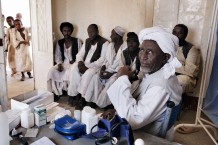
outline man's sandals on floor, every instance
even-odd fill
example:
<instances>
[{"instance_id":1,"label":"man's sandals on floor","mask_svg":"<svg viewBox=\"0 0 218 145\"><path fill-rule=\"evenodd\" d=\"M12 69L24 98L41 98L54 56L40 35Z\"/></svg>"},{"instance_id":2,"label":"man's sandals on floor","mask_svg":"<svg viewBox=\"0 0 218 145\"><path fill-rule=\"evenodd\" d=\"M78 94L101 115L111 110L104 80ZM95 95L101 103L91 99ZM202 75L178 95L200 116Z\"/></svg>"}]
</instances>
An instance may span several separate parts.
<instances>
[{"instance_id":1,"label":"man's sandals on floor","mask_svg":"<svg viewBox=\"0 0 218 145\"><path fill-rule=\"evenodd\" d=\"M195 127L191 127L181 126L183 127L179 127L176 131L182 134L189 134L194 133L199 131L199 129Z\"/></svg>"}]
</instances>

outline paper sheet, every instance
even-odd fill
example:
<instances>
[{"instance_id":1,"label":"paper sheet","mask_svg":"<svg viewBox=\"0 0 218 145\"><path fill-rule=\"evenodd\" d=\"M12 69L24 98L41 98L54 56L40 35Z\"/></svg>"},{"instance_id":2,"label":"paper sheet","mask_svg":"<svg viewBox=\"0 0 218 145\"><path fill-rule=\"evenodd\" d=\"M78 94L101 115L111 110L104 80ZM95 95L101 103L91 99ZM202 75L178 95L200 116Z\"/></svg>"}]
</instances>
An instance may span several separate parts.
<instances>
[{"instance_id":1,"label":"paper sheet","mask_svg":"<svg viewBox=\"0 0 218 145\"><path fill-rule=\"evenodd\" d=\"M31 129L27 129L27 131L25 135L25 137L36 137L38 133L39 129L37 128L33 128Z\"/></svg>"},{"instance_id":2,"label":"paper sheet","mask_svg":"<svg viewBox=\"0 0 218 145\"><path fill-rule=\"evenodd\" d=\"M46 137L43 137L38 140L30 144L31 145L55 145L50 139Z\"/></svg>"}]
</instances>

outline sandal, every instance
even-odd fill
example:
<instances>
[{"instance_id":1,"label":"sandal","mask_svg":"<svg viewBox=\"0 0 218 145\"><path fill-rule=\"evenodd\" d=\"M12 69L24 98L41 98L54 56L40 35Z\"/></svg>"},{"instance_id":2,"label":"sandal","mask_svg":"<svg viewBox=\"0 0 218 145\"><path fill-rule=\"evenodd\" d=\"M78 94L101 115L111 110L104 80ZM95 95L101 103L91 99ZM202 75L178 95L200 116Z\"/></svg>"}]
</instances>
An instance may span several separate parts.
<instances>
[{"instance_id":1,"label":"sandal","mask_svg":"<svg viewBox=\"0 0 218 145\"><path fill-rule=\"evenodd\" d=\"M179 127L176 131L182 134L187 134L194 133L199 131L199 129L194 127L190 127L182 126L183 127Z\"/></svg>"},{"instance_id":2,"label":"sandal","mask_svg":"<svg viewBox=\"0 0 218 145\"><path fill-rule=\"evenodd\" d=\"M27 72L27 73L29 77L29 78L33 78L33 77L30 72Z\"/></svg>"},{"instance_id":3,"label":"sandal","mask_svg":"<svg viewBox=\"0 0 218 145\"><path fill-rule=\"evenodd\" d=\"M20 81L24 81L25 80L25 76L22 76L20 80Z\"/></svg>"}]
</instances>

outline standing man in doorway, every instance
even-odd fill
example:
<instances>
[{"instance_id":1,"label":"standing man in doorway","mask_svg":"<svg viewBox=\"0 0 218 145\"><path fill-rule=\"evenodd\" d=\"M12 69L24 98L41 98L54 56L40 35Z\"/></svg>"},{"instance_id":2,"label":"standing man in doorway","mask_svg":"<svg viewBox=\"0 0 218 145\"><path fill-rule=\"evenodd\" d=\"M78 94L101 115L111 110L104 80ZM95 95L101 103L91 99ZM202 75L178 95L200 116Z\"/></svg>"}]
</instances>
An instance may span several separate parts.
<instances>
[{"instance_id":1,"label":"standing man in doorway","mask_svg":"<svg viewBox=\"0 0 218 145\"><path fill-rule=\"evenodd\" d=\"M25 79L25 74L23 73L27 72L27 76L28 74L29 78L33 78L31 74L32 66L32 62L30 57L29 46L30 44L28 34L29 34L28 30L24 27L23 26L22 21L18 19L17 18L14 22L15 27L15 31L13 39L13 43L15 48L15 60L16 70L19 72L21 72L21 76L22 74L20 81L24 81Z\"/></svg>"},{"instance_id":2,"label":"standing man in doorway","mask_svg":"<svg viewBox=\"0 0 218 145\"><path fill-rule=\"evenodd\" d=\"M15 49L13 43L13 37L15 29L14 26L15 28L14 23L14 18L12 16L8 16L6 19L7 23L8 23L9 27L7 30L6 35L6 45L8 52L8 58L9 66L11 69L11 75L12 77L15 73L16 75L15 59Z\"/></svg>"}]
</instances>

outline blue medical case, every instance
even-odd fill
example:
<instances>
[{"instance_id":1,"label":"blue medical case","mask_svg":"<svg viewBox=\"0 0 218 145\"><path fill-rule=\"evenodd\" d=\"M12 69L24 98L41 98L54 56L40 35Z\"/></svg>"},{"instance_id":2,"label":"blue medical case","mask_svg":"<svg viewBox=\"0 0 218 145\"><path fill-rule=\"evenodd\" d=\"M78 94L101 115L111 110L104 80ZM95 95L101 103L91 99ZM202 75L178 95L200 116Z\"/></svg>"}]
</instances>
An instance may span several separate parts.
<instances>
[{"instance_id":1,"label":"blue medical case","mask_svg":"<svg viewBox=\"0 0 218 145\"><path fill-rule=\"evenodd\" d=\"M62 135L66 138L70 140L73 140L79 138L81 136L86 134L86 125L67 115L65 115L65 116L56 120L55 121L55 131Z\"/></svg>"}]
</instances>

